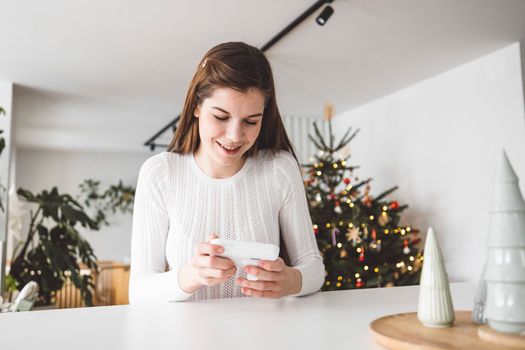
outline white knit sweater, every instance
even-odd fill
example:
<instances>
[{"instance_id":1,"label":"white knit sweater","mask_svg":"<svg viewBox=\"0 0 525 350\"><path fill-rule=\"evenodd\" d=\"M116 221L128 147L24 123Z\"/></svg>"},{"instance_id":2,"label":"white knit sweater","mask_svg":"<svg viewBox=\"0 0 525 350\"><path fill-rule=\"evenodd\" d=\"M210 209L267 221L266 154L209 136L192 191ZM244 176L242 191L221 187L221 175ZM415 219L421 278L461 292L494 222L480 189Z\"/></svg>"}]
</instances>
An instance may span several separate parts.
<instances>
[{"instance_id":1,"label":"white knit sweater","mask_svg":"<svg viewBox=\"0 0 525 350\"><path fill-rule=\"evenodd\" d=\"M245 276L245 272L239 268L236 276L223 283L210 287L203 287L191 295L179 288L178 269L193 257L195 245L214 233L223 239L264 242L279 245L282 236L292 266L302 273L302 287L297 296L310 294L319 290L324 280L324 266L316 244L308 209L305 191L297 162L289 152L281 151L274 154L269 151L260 151L257 157L248 158L242 168L234 175L225 179L215 179L208 176L200 169L192 155L181 155L170 152L163 152L148 159L140 169L135 197L132 234L129 297L131 303L175 301L238 297L244 296L234 282L236 277Z\"/></svg>"}]
</instances>

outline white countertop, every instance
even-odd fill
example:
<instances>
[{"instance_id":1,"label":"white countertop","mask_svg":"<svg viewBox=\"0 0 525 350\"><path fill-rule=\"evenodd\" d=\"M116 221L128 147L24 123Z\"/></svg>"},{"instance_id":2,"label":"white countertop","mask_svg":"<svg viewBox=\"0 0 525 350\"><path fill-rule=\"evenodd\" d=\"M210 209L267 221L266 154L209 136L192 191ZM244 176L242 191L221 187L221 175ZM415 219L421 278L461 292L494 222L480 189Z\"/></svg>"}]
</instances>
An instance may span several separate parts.
<instances>
[{"instance_id":1,"label":"white countertop","mask_svg":"<svg viewBox=\"0 0 525 350\"><path fill-rule=\"evenodd\" d=\"M126 349L214 349L266 349L357 349L382 349L374 341L368 328L369 323L379 317L390 314L417 311L419 286L325 292L298 298L291 297L278 300L250 298L227 299L202 302L183 302L148 305L131 305L10 313L0 314L0 349L73 349L77 350ZM455 310L471 310L476 285L468 283L453 283L451 289Z\"/></svg>"}]
</instances>

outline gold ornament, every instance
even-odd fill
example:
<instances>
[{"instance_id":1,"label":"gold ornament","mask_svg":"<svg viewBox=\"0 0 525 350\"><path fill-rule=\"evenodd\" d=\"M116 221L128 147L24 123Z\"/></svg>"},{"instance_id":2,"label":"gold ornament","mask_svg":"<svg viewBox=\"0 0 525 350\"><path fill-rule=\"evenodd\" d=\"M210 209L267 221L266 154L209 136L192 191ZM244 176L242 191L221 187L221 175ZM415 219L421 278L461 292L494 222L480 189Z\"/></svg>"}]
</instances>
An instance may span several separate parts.
<instances>
[{"instance_id":1,"label":"gold ornament","mask_svg":"<svg viewBox=\"0 0 525 350\"><path fill-rule=\"evenodd\" d=\"M378 217L378 222L381 226L385 226L389 221L390 218L389 218L388 214L384 213Z\"/></svg>"},{"instance_id":2,"label":"gold ornament","mask_svg":"<svg viewBox=\"0 0 525 350\"><path fill-rule=\"evenodd\" d=\"M324 120L329 121L332 119L333 113L333 109L334 109L332 104L328 103L326 103L324 107Z\"/></svg>"},{"instance_id":3,"label":"gold ornament","mask_svg":"<svg viewBox=\"0 0 525 350\"><path fill-rule=\"evenodd\" d=\"M359 229L355 227L347 229L347 233L346 236L349 242L351 240L354 246L362 241L359 235Z\"/></svg>"}]
</instances>

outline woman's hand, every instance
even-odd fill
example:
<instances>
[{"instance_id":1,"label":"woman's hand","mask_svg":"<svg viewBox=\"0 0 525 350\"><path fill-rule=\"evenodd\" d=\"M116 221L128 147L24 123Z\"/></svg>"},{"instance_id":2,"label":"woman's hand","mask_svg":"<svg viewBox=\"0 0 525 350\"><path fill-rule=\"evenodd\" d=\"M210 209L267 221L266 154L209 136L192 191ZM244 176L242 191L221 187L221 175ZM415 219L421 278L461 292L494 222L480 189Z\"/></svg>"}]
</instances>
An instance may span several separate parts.
<instances>
[{"instance_id":1,"label":"woman's hand","mask_svg":"<svg viewBox=\"0 0 525 350\"><path fill-rule=\"evenodd\" d=\"M223 282L227 280L236 274L236 268L232 260L222 257L214 256L225 252L222 246L208 243L219 236L212 235L204 242L199 243L195 249L194 255L191 260L181 267L179 271L179 283L182 290L188 293L192 293L204 286L211 286Z\"/></svg>"},{"instance_id":2,"label":"woman's hand","mask_svg":"<svg viewBox=\"0 0 525 350\"><path fill-rule=\"evenodd\" d=\"M270 298L278 298L294 294L299 293L302 287L302 276L299 270L285 265L284 261L280 258L274 261L260 260L258 266L245 266L244 270L249 274L257 277L257 281L252 281L242 278L236 279L236 284L241 286L241 293L251 296Z\"/></svg>"}]
</instances>

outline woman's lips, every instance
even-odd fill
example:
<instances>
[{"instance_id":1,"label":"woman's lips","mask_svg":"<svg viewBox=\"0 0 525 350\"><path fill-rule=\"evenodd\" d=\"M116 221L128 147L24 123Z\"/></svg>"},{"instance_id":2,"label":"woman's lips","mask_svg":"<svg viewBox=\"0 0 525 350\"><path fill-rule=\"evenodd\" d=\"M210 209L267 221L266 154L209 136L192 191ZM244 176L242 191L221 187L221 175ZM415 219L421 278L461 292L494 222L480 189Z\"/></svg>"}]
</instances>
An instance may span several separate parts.
<instances>
[{"instance_id":1,"label":"woman's lips","mask_svg":"<svg viewBox=\"0 0 525 350\"><path fill-rule=\"evenodd\" d=\"M218 142L217 142L224 153L228 154L229 155L234 155L236 154L240 151L241 147L242 146L239 146L233 150L225 148L223 145Z\"/></svg>"}]
</instances>

